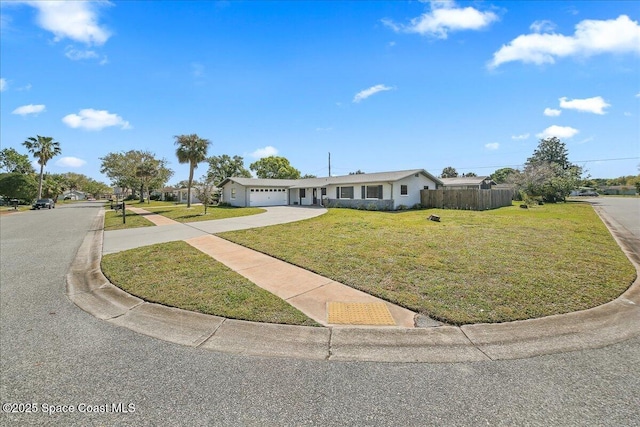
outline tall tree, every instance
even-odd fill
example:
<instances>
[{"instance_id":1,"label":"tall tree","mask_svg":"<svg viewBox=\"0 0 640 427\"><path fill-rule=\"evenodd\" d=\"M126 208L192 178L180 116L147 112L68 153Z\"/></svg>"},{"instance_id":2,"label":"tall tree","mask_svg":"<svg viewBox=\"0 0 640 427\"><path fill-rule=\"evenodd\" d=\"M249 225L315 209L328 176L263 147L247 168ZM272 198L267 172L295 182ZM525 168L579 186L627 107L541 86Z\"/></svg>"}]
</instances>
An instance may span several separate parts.
<instances>
[{"instance_id":1,"label":"tall tree","mask_svg":"<svg viewBox=\"0 0 640 427\"><path fill-rule=\"evenodd\" d=\"M458 177L458 174L455 168L448 166L449 167L445 167L442 172L440 177L443 178L453 178Z\"/></svg>"},{"instance_id":2,"label":"tall tree","mask_svg":"<svg viewBox=\"0 0 640 427\"><path fill-rule=\"evenodd\" d=\"M38 135L35 137L30 137L22 143L37 160L40 167L40 174L38 192L38 198L41 198L42 194L42 185L44 168L48 161L54 157L61 154L60 142L54 141L52 137L45 137Z\"/></svg>"},{"instance_id":3,"label":"tall tree","mask_svg":"<svg viewBox=\"0 0 640 427\"><path fill-rule=\"evenodd\" d=\"M181 135L175 136L176 140L175 143L178 147L176 150L176 155L180 164L188 163L190 168L188 181L187 194L188 198L187 203L187 208L191 208L191 188L193 181L193 174L199 163L203 162L206 158L209 145L211 144L209 140L201 138L196 134L192 134L188 135Z\"/></svg>"},{"instance_id":4,"label":"tall tree","mask_svg":"<svg viewBox=\"0 0 640 427\"><path fill-rule=\"evenodd\" d=\"M244 161L242 157L237 155L232 158L228 155L225 154L220 156L213 156L208 158L209 168L207 175L207 178L211 180L217 187L224 179L231 177L243 177L250 178L252 173L244 167Z\"/></svg>"},{"instance_id":5,"label":"tall tree","mask_svg":"<svg viewBox=\"0 0 640 427\"><path fill-rule=\"evenodd\" d=\"M137 165L135 173L136 177L140 179L141 183L140 199L140 203L144 203L144 194L146 189L147 197L150 204L149 183L155 178L156 178L159 172L159 161L154 158L143 158L141 162Z\"/></svg>"},{"instance_id":6,"label":"tall tree","mask_svg":"<svg viewBox=\"0 0 640 427\"><path fill-rule=\"evenodd\" d=\"M566 169L572 166L568 159L568 152L564 143L556 137L547 138L541 139L538 146L531 157L527 159L526 165L545 163L551 163L556 164L565 169Z\"/></svg>"},{"instance_id":7,"label":"tall tree","mask_svg":"<svg viewBox=\"0 0 640 427\"><path fill-rule=\"evenodd\" d=\"M143 177L137 173L141 165L148 161L154 164L157 168L157 173L154 178L150 178L147 183L148 189L156 189L164 185L173 175L173 171L166 166L167 162L165 159L156 159L155 154L148 151L131 150L127 152L111 153L99 159L102 161L100 171L111 179L112 185L120 187L124 190L131 189L137 190L144 187Z\"/></svg>"},{"instance_id":8,"label":"tall tree","mask_svg":"<svg viewBox=\"0 0 640 427\"><path fill-rule=\"evenodd\" d=\"M517 184L524 193L531 198L539 198L546 202L554 203L565 200L572 190L578 187L581 180L582 168L569 162L566 146L556 137L540 139L539 144L532 156L527 161L522 173L514 173L510 175L508 180Z\"/></svg>"},{"instance_id":9,"label":"tall tree","mask_svg":"<svg viewBox=\"0 0 640 427\"><path fill-rule=\"evenodd\" d=\"M0 169L4 170L9 173L21 173L26 174L35 172L29 160L28 155L19 153L13 148L7 148L0 150Z\"/></svg>"},{"instance_id":10,"label":"tall tree","mask_svg":"<svg viewBox=\"0 0 640 427\"><path fill-rule=\"evenodd\" d=\"M251 164L250 169L256 172L257 178L270 179L299 179L301 175L300 171L295 168L290 164L289 160L283 157L275 156L270 156L261 159Z\"/></svg>"},{"instance_id":11,"label":"tall tree","mask_svg":"<svg viewBox=\"0 0 640 427\"><path fill-rule=\"evenodd\" d=\"M507 167L505 168L497 169L494 173L490 175L490 178L498 184L501 184L506 183L509 176L510 175L516 172L516 170L512 168Z\"/></svg>"},{"instance_id":12,"label":"tall tree","mask_svg":"<svg viewBox=\"0 0 640 427\"><path fill-rule=\"evenodd\" d=\"M33 175L32 174L10 173L0 174L0 195L1 195L10 199L20 199L31 202L35 197L37 193L37 184Z\"/></svg>"}]
</instances>

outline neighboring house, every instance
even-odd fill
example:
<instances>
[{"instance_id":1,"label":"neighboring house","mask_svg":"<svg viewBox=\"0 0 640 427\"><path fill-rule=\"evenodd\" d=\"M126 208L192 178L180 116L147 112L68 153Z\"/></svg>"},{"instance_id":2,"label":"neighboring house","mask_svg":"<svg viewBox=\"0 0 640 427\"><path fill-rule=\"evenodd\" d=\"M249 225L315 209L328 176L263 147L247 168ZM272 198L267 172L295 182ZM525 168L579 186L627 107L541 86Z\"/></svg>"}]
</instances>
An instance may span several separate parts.
<instances>
[{"instance_id":1,"label":"neighboring house","mask_svg":"<svg viewBox=\"0 0 640 427\"><path fill-rule=\"evenodd\" d=\"M488 176L478 176L476 177L467 177L445 178L441 178L441 180L445 189L491 189L493 185L497 184Z\"/></svg>"},{"instance_id":2,"label":"neighboring house","mask_svg":"<svg viewBox=\"0 0 640 427\"><path fill-rule=\"evenodd\" d=\"M87 194L84 192L79 191L75 190L67 190L62 193L62 199L65 200L84 200L87 198Z\"/></svg>"},{"instance_id":3,"label":"neighboring house","mask_svg":"<svg viewBox=\"0 0 640 427\"><path fill-rule=\"evenodd\" d=\"M188 195L188 188L165 187L160 190L152 192L152 195L156 196L160 196L160 200L165 201L172 201L178 203L187 203ZM201 203L197 196L197 186L191 187L191 203ZM217 188L213 188L213 192L217 191Z\"/></svg>"},{"instance_id":4,"label":"neighboring house","mask_svg":"<svg viewBox=\"0 0 640 427\"><path fill-rule=\"evenodd\" d=\"M599 187L599 192L605 195L636 195L636 190L635 186L628 185L624 186L620 185L621 186L605 186Z\"/></svg>"},{"instance_id":5,"label":"neighboring house","mask_svg":"<svg viewBox=\"0 0 640 427\"><path fill-rule=\"evenodd\" d=\"M323 205L329 207L345 207L369 209L390 210L397 209L402 206L411 207L420 203L420 191L424 189L434 189L443 184L441 180L422 169L317 178L295 179L263 179L234 177L225 179L220 185L222 192L221 201L238 207L297 205Z\"/></svg>"}]
</instances>

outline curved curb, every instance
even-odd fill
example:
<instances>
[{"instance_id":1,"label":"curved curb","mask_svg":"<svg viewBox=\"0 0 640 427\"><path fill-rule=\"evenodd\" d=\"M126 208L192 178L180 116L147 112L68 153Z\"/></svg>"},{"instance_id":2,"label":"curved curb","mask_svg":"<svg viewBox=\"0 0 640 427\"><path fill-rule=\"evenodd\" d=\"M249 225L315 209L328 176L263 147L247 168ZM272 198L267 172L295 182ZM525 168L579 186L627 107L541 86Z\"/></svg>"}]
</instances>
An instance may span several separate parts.
<instances>
[{"instance_id":1,"label":"curved curb","mask_svg":"<svg viewBox=\"0 0 640 427\"><path fill-rule=\"evenodd\" d=\"M443 363L526 358L534 356L607 346L640 335L640 279L638 275L629 289L615 300L594 308L577 312L535 319L497 324L478 324L459 327L443 326L429 328L401 329L342 327L321 328L248 322L197 313L146 302L121 290L109 282L100 269L103 233L102 226L104 210L101 210L79 249L68 273L66 295L80 308L98 318L149 336L178 344L235 354L299 358L320 360ZM616 223L599 214L638 271L640 267L632 255L636 239L627 237L620 239L621 231Z\"/></svg>"}]
</instances>

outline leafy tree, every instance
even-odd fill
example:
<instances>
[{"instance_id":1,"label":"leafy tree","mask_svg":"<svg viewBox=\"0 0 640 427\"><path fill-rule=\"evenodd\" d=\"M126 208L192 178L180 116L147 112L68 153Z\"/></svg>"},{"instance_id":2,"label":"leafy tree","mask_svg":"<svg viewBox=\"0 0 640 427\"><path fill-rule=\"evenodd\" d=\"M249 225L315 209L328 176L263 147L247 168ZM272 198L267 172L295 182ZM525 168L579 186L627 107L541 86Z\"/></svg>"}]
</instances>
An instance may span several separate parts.
<instances>
[{"instance_id":1,"label":"leafy tree","mask_svg":"<svg viewBox=\"0 0 640 427\"><path fill-rule=\"evenodd\" d=\"M196 197L203 203L204 207L204 215L208 214L207 213L207 206L213 204L215 197L216 186L212 177L208 174L201 178L201 182L197 184L194 188L196 193Z\"/></svg>"},{"instance_id":2,"label":"leafy tree","mask_svg":"<svg viewBox=\"0 0 640 427\"><path fill-rule=\"evenodd\" d=\"M541 139L538 146L531 157L527 159L526 165L545 163L551 163L556 164L565 169L566 169L572 166L568 159L568 152L564 143L562 143L560 139L556 137L551 137L549 138Z\"/></svg>"},{"instance_id":3,"label":"leafy tree","mask_svg":"<svg viewBox=\"0 0 640 427\"><path fill-rule=\"evenodd\" d=\"M366 173L360 170L359 168L357 171L353 172L349 172L349 175L355 175L364 174Z\"/></svg>"},{"instance_id":4,"label":"leafy tree","mask_svg":"<svg viewBox=\"0 0 640 427\"><path fill-rule=\"evenodd\" d=\"M317 176L312 174L306 174L301 177L302 179L317 178Z\"/></svg>"},{"instance_id":5,"label":"leafy tree","mask_svg":"<svg viewBox=\"0 0 640 427\"><path fill-rule=\"evenodd\" d=\"M443 178L453 178L458 177L458 174L455 168L454 168L450 166L449 167L445 167L442 172L440 177Z\"/></svg>"},{"instance_id":6,"label":"leafy tree","mask_svg":"<svg viewBox=\"0 0 640 427\"><path fill-rule=\"evenodd\" d=\"M252 173L244 167L244 159L240 156L233 156L233 158L225 154L220 156L213 156L208 158L209 168L207 175L207 180L211 180L217 187L224 179L231 177L243 177L250 178Z\"/></svg>"},{"instance_id":7,"label":"leafy tree","mask_svg":"<svg viewBox=\"0 0 640 427\"><path fill-rule=\"evenodd\" d=\"M270 156L261 159L251 164L250 169L256 172L257 178L270 179L299 179L301 175L300 171L295 168L290 164L289 160L283 157L275 156Z\"/></svg>"},{"instance_id":8,"label":"leafy tree","mask_svg":"<svg viewBox=\"0 0 640 427\"><path fill-rule=\"evenodd\" d=\"M63 175L59 174L46 174L43 183L43 188L42 190L45 197L54 199L57 203L58 197L64 190L65 180Z\"/></svg>"},{"instance_id":9,"label":"leafy tree","mask_svg":"<svg viewBox=\"0 0 640 427\"><path fill-rule=\"evenodd\" d=\"M154 154L148 151L131 150L127 152L110 153L100 159L102 161L100 171L111 179L113 185L120 187L124 190L131 189L143 191L146 185L147 189L156 189L161 187L173 176L173 171L167 167L167 163L165 159L156 159ZM157 172L152 179L150 176L145 185L143 176L138 172L141 165L146 162L155 165Z\"/></svg>"},{"instance_id":10,"label":"leafy tree","mask_svg":"<svg viewBox=\"0 0 640 427\"><path fill-rule=\"evenodd\" d=\"M196 134L192 134L188 135L181 135L175 136L176 140L175 143L178 147L176 150L176 155L180 164L188 163L190 168L188 182L188 189L187 193L188 197L187 204L187 208L190 208L191 204L191 189L194 171L197 167L199 163L203 162L206 158L208 148L210 144L209 140L201 138Z\"/></svg>"},{"instance_id":11,"label":"leafy tree","mask_svg":"<svg viewBox=\"0 0 640 427\"><path fill-rule=\"evenodd\" d=\"M498 184L502 184L507 182L509 176L514 173L517 172L515 169L507 167L508 168L502 168L497 170L492 174L490 176L491 179Z\"/></svg>"},{"instance_id":12,"label":"leafy tree","mask_svg":"<svg viewBox=\"0 0 640 427\"><path fill-rule=\"evenodd\" d=\"M30 201L34 199L38 193L38 184L32 174L12 173L4 173L0 175L0 195L1 195L9 199L20 199Z\"/></svg>"},{"instance_id":13,"label":"leafy tree","mask_svg":"<svg viewBox=\"0 0 640 427\"><path fill-rule=\"evenodd\" d=\"M477 177L477 174L473 172L469 172L468 173L464 173L463 172L462 177Z\"/></svg>"},{"instance_id":14,"label":"leafy tree","mask_svg":"<svg viewBox=\"0 0 640 427\"><path fill-rule=\"evenodd\" d=\"M44 168L49 160L56 156L61 154L60 142L54 141L52 137L45 137L38 135L35 137L30 137L22 143L37 160L40 167L40 175L38 191L38 198L42 198L42 189Z\"/></svg>"},{"instance_id":15,"label":"leafy tree","mask_svg":"<svg viewBox=\"0 0 640 427\"><path fill-rule=\"evenodd\" d=\"M578 166L571 164L568 159L568 153L564 144L557 138L553 137L541 140L532 157L528 159L523 172L511 175L509 179L513 180L528 197L540 198L544 201L553 203L566 200L571 191L579 186L581 181L582 169Z\"/></svg>"},{"instance_id":16,"label":"leafy tree","mask_svg":"<svg viewBox=\"0 0 640 427\"><path fill-rule=\"evenodd\" d=\"M9 173L21 173L26 174L31 173L35 173L35 171L30 163L28 155L19 153L13 148L7 148L0 150L0 169L4 170Z\"/></svg>"},{"instance_id":17,"label":"leafy tree","mask_svg":"<svg viewBox=\"0 0 640 427\"><path fill-rule=\"evenodd\" d=\"M101 195L106 194L111 192L111 188L106 184L102 182L91 179L90 178L82 189L85 192L95 197L95 198L99 198Z\"/></svg>"},{"instance_id":18,"label":"leafy tree","mask_svg":"<svg viewBox=\"0 0 640 427\"><path fill-rule=\"evenodd\" d=\"M135 175L140 180L141 184L140 199L140 203L144 203L144 197L145 189L148 195L148 200L150 204L149 183L155 178L156 178L159 172L159 160L152 158L145 157L136 167Z\"/></svg>"}]
</instances>

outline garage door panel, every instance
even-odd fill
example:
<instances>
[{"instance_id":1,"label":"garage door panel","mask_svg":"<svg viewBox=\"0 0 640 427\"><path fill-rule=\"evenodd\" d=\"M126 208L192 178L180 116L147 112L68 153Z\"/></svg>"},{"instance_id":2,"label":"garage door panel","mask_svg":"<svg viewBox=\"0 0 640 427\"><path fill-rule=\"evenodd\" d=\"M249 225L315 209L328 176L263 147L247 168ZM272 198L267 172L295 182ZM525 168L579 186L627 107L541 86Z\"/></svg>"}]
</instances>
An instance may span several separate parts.
<instances>
[{"instance_id":1,"label":"garage door panel","mask_svg":"<svg viewBox=\"0 0 640 427\"><path fill-rule=\"evenodd\" d=\"M251 188L249 194L249 206L279 206L288 204L287 195L287 190L280 188L276 189L274 188Z\"/></svg>"}]
</instances>

